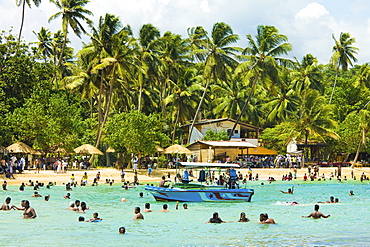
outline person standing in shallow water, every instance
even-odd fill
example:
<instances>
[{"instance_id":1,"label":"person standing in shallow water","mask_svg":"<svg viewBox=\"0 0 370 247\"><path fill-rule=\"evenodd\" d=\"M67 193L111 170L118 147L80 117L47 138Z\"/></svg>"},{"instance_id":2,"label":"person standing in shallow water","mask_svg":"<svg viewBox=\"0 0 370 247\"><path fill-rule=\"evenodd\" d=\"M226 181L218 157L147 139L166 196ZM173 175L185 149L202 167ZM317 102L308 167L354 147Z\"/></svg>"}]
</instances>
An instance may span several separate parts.
<instances>
[{"instance_id":1,"label":"person standing in shallow water","mask_svg":"<svg viewBox=\"0 0 370 247\"><path fill-rule=\"evenodd\" d=\"M331 216L329 215L325 216L323 213L319 212L319 206L317 203L314 207L314 213L313 211L310 215L306 216L302 216L302 217L307 218L313 217L311 218L317 219L322 218L320 217L327 218Z\"/></svg>"},{"instance_id":2,"label":"person standing in shallow water","mask_svg":"<svg viewBox=\"0 0 370 247\"><path fill-rule=\"evenodd\" d=\"M23 215L23 218L26 219L32 219L37 217L36 213L34 208L30 207L30 205L29 201L26 200L24 204L24 208L25 208Z\"/></svg>"},{"instance_id":3,"label":"person standing in shallow water","mask_svg":"<svg viewBox=\"0 0 370 247\"><path fill-rule=\"evenodd\" d=\"M141 219L144 220L144 216L140 213L140 207L135 207L134 214L135 212L135 215L133 219L133 220L137 220Z\"/></svg>"},{"instance_id":4,"label":"person standing in shallow water","mask_svg":"<svg viewBox=\"0 0 370 247\"><path fill-rule=\"evenodd\" d=\"M219 216L217 212L214 212L213 215L213 217L209 219L210 220L206 223L226 223L220 218L219 217Z\"/></svg>"}]
</instances>

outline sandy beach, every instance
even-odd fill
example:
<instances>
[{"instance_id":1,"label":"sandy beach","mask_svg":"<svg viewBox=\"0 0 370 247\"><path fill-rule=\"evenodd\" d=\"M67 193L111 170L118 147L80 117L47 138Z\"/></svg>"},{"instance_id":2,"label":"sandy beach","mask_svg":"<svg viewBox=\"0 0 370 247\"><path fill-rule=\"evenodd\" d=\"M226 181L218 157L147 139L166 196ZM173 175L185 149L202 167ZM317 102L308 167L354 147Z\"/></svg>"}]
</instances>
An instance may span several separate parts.
<instances>
[{"instance_id":1,"label":"sandy beach","mask_svg":"<svg viewBox=\"0 0 370 247\"><path fill-rule=\"evenodd\" d=\"M88 175L88 180L90 184L96 176L99 171L101 175L100 183L102 183L107 179L113 180L116 182L121 182L120 171L113 168L92 168L94 169L82 170L69 170L65 173L60 173L58 174L51 170L42 170L38 173L34 170L27 170L20 174L14 174L15 179L6 179L4 175L1 175L1 179L6 180L9 185L19 185L24 182L25 184L29 180L42 182L46 183L51 182L56 182L59 186L69 181L72 174L74 174L76 180L80 181L85 171ZM138 178L140 183L147 183L160 181L162 176L171 173L171 178L173 178L175 174L175 169L154 169L150 177L147 174L147 169L138 169ZM272 168L270 169L252 169L253 176L258 175L260 180L266 180L270 177L273 177L277 180L281 180L282 176L291 172L293 173L293 169L277 168ZM370 175L370 168L366 167L367 168L354 168L353 171L354 175L358 180L363 172L368 176ZM331 168L320 168L319 172L321 177L323 173L327 179L331 173L333 173L338 169L333 167ZM351 173L352 169L349 167L344 167L342 170L342 178L346 177L347 179L351 180ZM126 176L125 174L126 181L133 181L134 175L133 171L130 169L125 170ZM304 174L308 172L307 168L303 168L301 169L297 169L297 179L303 179ZM237 169L237 172L240 172L244 175L248 173L248 169Z\"/></svg>"}]
</instances>

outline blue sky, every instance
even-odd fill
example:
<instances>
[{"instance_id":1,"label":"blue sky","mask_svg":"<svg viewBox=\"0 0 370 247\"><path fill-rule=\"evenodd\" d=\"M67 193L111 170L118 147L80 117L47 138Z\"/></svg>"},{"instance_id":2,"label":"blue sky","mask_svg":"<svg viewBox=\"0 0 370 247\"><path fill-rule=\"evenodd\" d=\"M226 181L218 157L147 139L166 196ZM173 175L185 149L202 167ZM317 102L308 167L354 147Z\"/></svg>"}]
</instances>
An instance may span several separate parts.
<instances>
[{"instance_id":1,"label":"blue sky","mask_svg":"<svg viewBox=\"0 0 370 247\"><path fill-rule=\"evenodd\" d=\"M283 34L287 35L293 48L288 57L301 59L305 54L310 53L317 57L321 63L327 64L331 55L334 42L332 38L332 34L339 38L340 32L348 32L358 41L355 45L360 49L357 56L359 64L370 61L370 48L369 44L370 38L370 0L328 0L322 1L290 0L148 0L92 0L85 7L95 14L91 19L96 23L99 17L108 13L120 16L122 22L131 26L136 35L143 24L150 23L159 28L162 32L169 31L186 36L188 27L203 26L206 30L211 31L213 24L217 22L224 22L230 25L235 33L239 35L240 39L237 46L246 47L246 33L255 36L257 25L273 25ZM55 32L60 29L61 23L58 19L48 23L48 18L59 10L47 0L43 0L39 8L32 6L31 10L27 7L23 36L27 42L37 41L32 31L38 32L42 26L50 29L50 31ZM15 0L0 0L0 11L1 15L0 30L8 30L13 26L13 33L18 34L21 16L21 8L15 5ZM70 37L73 47L79 50L82 46L82 41L89 42L88 36L84 36L81 40L71 33Z\"/></svg>"}]
</instances>

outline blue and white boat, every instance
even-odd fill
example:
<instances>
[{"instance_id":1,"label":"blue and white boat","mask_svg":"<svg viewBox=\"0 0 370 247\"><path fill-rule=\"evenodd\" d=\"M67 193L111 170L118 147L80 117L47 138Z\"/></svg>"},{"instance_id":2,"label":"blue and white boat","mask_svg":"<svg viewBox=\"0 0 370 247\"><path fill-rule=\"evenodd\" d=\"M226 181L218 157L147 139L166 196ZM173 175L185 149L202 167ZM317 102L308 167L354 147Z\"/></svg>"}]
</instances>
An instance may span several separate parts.
<instances>
[{"instance_id":1,"label":"blue and white boat","mask_svg":"<svg viewBox=\"0 0 370 247\"><path fill-rule=\"evenodd\" d=\"M171 188L151 186L146 186L145 189L150 192L157 201L168 201L191 202L250 202L252 197L254 193L254 189L243 188L245 189L240 188L237 184L230 188L226 188L226 186L216 186L212 185L210 186L202 184L194 183L190 183L189 184L187 180L185 183L177 183ZM195 167L212 167L221 168L239 167L237 164L204 163L182 162L181 165L194 168ZM231 179L234 179L231 173Z\"/></svg>"}]
</instances>

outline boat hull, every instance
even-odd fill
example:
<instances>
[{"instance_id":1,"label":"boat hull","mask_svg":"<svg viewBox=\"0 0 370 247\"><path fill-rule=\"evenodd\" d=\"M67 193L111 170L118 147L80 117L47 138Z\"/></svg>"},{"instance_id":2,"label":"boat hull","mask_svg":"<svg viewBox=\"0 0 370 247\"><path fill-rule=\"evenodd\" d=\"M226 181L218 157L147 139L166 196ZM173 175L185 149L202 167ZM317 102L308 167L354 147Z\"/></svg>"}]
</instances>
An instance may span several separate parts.
<instances>
[{"instance_id":1,"label":"boat hull","mask_svg":"<svg viewBox=\"0 0 370 247\"><path fill-rule=\"evenodd\" d=\"M254 193L254 189L189 189L171 188L167 188L151 186L146 186L145 189L150 192L157 201L168 201L191 202L250 202L252 197Z\"/></svg>"}]
</instances>

